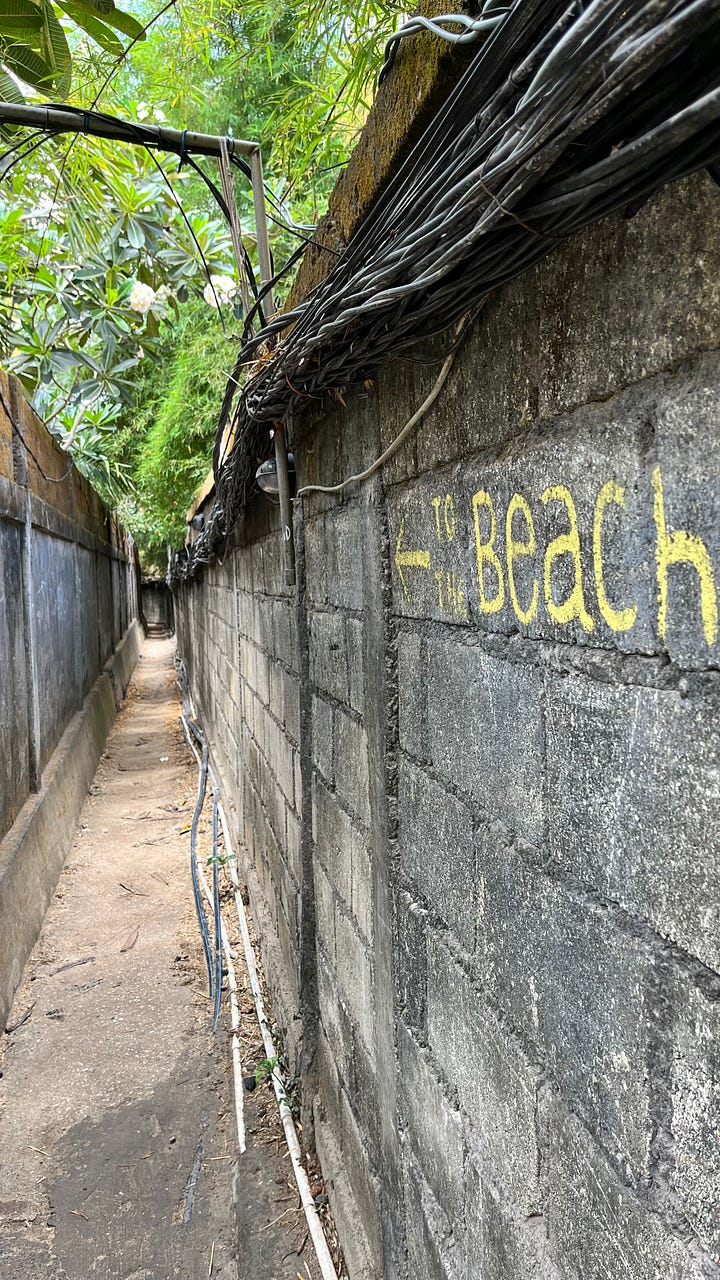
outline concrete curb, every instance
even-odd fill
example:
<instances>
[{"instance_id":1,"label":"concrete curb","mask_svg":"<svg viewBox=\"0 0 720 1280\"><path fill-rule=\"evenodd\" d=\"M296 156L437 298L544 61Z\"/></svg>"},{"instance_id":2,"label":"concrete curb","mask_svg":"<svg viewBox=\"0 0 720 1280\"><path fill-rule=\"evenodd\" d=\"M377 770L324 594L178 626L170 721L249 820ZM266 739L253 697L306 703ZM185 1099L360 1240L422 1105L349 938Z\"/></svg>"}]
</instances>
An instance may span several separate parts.
<instances>
[{"instance_id":1,"label":"concrete curb","mask_svg":"<svg viewBox=\"0 0 720 1280\"><path fill-rule=\"evenodd\" d=\"M46 911L76 831L79 816L109 732L139 656L141 632L135 619L87 696L81 710L71 719L43 775L41 791L30 796L0 846L0 951L0 1028L4 1028L25 964L38 937Z\"/></svg>"},{"instance_id":2,"label":"concrete curb","mask_svg":"<svg viewBox=\"0 0 720 1280\"><path fill-rule=\"evenodd\" d=\"M124 636L112 656L105 665L104 670L110 680L112 686L116 708L119 708L125 696L129 682L140 655L142 633L139 622L136 618L130 625Z\"/></svg>"}]
</instances>

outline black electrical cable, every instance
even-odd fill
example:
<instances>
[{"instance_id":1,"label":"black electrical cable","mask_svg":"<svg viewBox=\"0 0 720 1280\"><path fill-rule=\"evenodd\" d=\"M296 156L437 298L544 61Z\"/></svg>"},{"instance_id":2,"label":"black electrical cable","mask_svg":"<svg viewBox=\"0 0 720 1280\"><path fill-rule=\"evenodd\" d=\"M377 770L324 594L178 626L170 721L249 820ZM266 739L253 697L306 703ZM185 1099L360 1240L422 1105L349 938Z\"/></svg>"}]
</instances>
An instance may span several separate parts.
<instances>
[{"instance_id":1,"label":"black electrical cable","mask_svg":"<svg viewBox=\"0 0 720 1280\"><path fill-rule=\"evenodd\" d=\"M193 750L185 724L195 737L201 749L201 754L197 798L191 826L190 841L190 852L191 874L194 902L201 934L208 975L210 999L215 1002L217 998L216 987L216 972L211 951L211 943L203 906L197 868L197 834L199 819L204 803L208 772L208 749L204 734L187 715L183 723L183 732L189 747Z\"/></svg>"},{"instance_id":2,"label":"black electrical cable","mask_svg":"<svg viewBox=\"0 0 720 1280\"><path fill-rule=\"evenodd\" d=\"M491 292L538 263L575 232L614 211L636 209L663 185L707 167L715 173L720 156L720 4L714 0L515 0L495 25L448 99L373 206L372 211L326 278L294 310L273 318L258 334L246 335L222 403L215 460L215 503L197 540L171 572L176 579L191 578L237 522L254 485L256 458L267 446L268 430L328 392L370 377L384 360L408 354L418 343L446 331ZM240 369L257 360L253 375L238 392ZM221 460L220 441L232 437L232 450Z\"/></svg>"},{"instance_id":3,"label":"black electrical cable","mask_svg":"<svg viewBox=\"0 0 720 1280\"><path fill-rule=\"evenodd\" d=\"M212 1027L214 1032L218 1022L221 1004L223 967L222 962L222 924L219 887L219 867L218 834L219 805L217 787L213 781L212 790L213 807L212 812L212 872L213 906L215 937L215 970L214 1003Z\"/></svg>"}]
</instances>

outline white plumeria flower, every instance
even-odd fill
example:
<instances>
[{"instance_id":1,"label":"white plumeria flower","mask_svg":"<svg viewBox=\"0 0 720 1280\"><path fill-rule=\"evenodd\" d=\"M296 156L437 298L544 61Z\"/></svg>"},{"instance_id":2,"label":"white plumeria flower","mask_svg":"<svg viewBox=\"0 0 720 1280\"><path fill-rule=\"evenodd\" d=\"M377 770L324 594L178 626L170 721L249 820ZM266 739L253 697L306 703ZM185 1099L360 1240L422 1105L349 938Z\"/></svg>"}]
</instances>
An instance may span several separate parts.
<instances>
[{"instance_id":1,"label":"white plumeria flower","mask_svg":"<svg viewBox=\"0 0 720 1280\"><path fill-rule=\"evenodd\" d=\"M140 314L145 315L154 304L156 296L155 292L151 286L138 281L134 284L129 297L129 305L131 309Z\"/></svg>"},{"instance_id":2,"label":"white plumeria flower","mask_svg":"<svg viewBox=\"0 0 720 1280\"><path fill-rule=\"evenodd\" d=\"M210 305L214 307L223 304L230 304L238 291L238 287L236 283L231 277L222 275L211 275L210 280L203 290L203 299Z\"/></svg>"}]
</instances>

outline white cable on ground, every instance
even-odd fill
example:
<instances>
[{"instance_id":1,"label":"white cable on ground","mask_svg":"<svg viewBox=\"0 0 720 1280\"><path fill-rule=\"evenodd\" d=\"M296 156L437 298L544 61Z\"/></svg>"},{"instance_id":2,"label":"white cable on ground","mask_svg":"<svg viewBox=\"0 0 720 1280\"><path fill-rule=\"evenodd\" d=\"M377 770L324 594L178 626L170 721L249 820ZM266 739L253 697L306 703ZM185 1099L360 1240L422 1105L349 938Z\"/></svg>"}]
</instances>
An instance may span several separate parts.
<instances>
[{"instance_id":1,"label":"white cable on ground","mask_svg":"<svg viewBox=\"0 0 720 1280\"><path fill-rule=\"evenodd\" d=\"M221 934L227 970L230 999L231 1021L231 1046L235 1100L235 1110L239 1150L241 1154L246 1151L246 1140L244 1120L243 1089L243 1074L239 1040L240 1020L237 996L237 980L225 924L221 919ZM198 877L211 910L213 909L212 893L203 870L198 863Z\"/></svg>"},{"instance_id":2,"label":"white cable on ground","mask_svg":"<svg viewBox=\"0 0 720 1280\"><path fill-rule=\"evenodd\" d=\"M323 1280L339 1280L327 1243L307 1175L302 1163L302 1155L292 1112L286 1098L286 1088L279 1069L275 1067L272 1072L272 1079L288 1148L301 1201ZM227 864L232 884L250 984L267 1059L271 1061L278 1057L266 1016L243 902L228 828L222 804L218 802L218 812L225 845ZM242 1110L242 1071L238 1045L237 1061L233 1050L234 1079L237 1111L239 1091ZM222 939L226 952L232 1008L234 974L224 922L222 926ZM181 720L194 755L200 765L200 759L192 740L185 716L181 715ZM199 878L210 903L212 899L202 868L198 865ZM245 1151L244 1121L241 1138L238 1130L241 1151ZM209 771L211 781L218 791L216 780L211 767Z\"/></svg>"},{"instance_id":3,"label":"white cable on ground","mask_svg":"<svg viewBox=\"0 0 720 1280\"><path fill-rule=\"evenodd\" d=\"M246 1149L246 1138L244 1116L243 1072L238 1033L240 1029L240 1018L237 994L238 989L235 971L224 921L221 920L221 935L227 969L230 998L231 1026L231 1049L235 1103L235 1112L239 1151L242 1155ZM203 870L198 860L197 867L199 880L212 911L213 907L212 894ZM181 718L188 743L200 768L200 756L192 741L192 737L185 716L181 714Z\"/></svg>"},{"instance_id":4,"label":"white cable on ground","mask_svg":"<svg viewBox=\"0 0 720 1280\"><path fill-rule=\"evenodd\" d=\"M272 1073L272 1079L298 1189L323 1279L328 1280L339 1280L328 1246L303 1164L300 1146L292 1112L286 1098L286 1092L280 1072L276 1068ZM253 947L250 937L236 869L232 857L232 848L223 808L219 805L219 814L226 848L230 859L229 866L251 988L267 1058L271 1061L277 1058L277 1053L265 1012L263 998L258 979Z\"/></svg>"}]
</instances>

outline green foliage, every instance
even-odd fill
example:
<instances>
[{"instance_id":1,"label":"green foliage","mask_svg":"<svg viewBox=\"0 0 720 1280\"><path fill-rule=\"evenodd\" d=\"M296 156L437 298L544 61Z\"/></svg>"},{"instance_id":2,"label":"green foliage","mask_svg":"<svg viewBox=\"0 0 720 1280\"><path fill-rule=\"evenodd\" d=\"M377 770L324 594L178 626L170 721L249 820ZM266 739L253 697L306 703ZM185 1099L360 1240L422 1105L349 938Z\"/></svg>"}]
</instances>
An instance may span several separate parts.
<instances>
[{"instance_id":1,"label":"green foliage","mask_svg":"<svg viewBox=\"0 0 720 1280\"><path fill-rule=\"evenodd\" d=\"M279 1062L279 1057L276 1055L270 1058L265 1058L258 1062L255 1071L255 1080L257 1086L270 1081Z\"/></svg>"},{"instance_id":2,"label":"green foliage","mask_svg":"<svg viewBox=\"0 0 720 1280\"><path fill-rule=\"evenodd\" d=\"M125 48L116 33L119 29L134 40L143 38L143 26L131 15L115 8L114 0L59 0L55 5L48 0L0 0L0 95L8 101L21 102L24 96L17 81L45 95L55 94L66 100L71 89L73 62L70 42L88 38L103 50L117 58L123 54Z\"/></svg>"},{"instance_id":3,"label":"green foliage","mask_svg":"<svg viewBox=\"0 0 720 1280\"><path fill-rule=\"evenodd\" d=\"M197 245L214 275L234 276L229 236L201 179L162 157L163 173L150 153L82 137L55 139L18 166L0 157L0 361L19 376L40 415L107 499L120 505L148 563L164 569L166 544L183 541L185 511L209 467L217 415L232 354L226 344L234 323L233 308L224 306L225 328L215 308L200 299L207 282ZM259 140L263 146L267 183L288 217L301 224L315 224L367 110L384 43L397 24L398 0L359 0L355 6L331 0L179 0L165 12L161 0L133 0L133 17L115 8L113 0L0 0L0 97L19 101L28 84L44 97L70 97L70 72L75 105L95 104L119 116ZM254 215L249 184L237 178L237 197L245 245L255 257ZM298 246L292 230L270 225L276 266ZM134 42L123 62L118 31ZM206 171L215 179L214 162L205 161Z\"/></svg>"},{"instance_id":4,"label":"green foliage","mask_svg":"<svg viewBox=\"0 0 720 1280\"><path fill-rule=\"evenodd\" d=\"M227 342L220 324L204 302L189 303L178 323L165 322L160 340L160 358L146 357L138 393L139 410L126 416L113 444L113 454L131 466L135 492L123 500L120 509L140 544L144 557L156 563L164 561L166 545L180 546L184 540L186 512L200 483L207 473L220 405L226 384Z\"/></svg>"},{"instance_id":5,"label":"green foliage","mask_svg":"<svg viewBox=\"0 0 720 1280\"><path fill-rule=\"evenodd\" d=\"M86 150L84 167L75 174L55 158L43 175L31 170L0 191L0 270L6 282L0 301L0 358L21 380L36 409L64 446L71 449L79 467L113 500L133 482L129 463L116 455L111 475L99 460L121 410L135 403L141 361L160 355L159 334L165 321L179 322L183 300L202 287L205 278L202 263L178 204L185 179L178 175L167 184L159 177L150 157L125 151L107 164L108 146L93 141ZM229 236L219 221L201 213L186 215L210 270L222 276L232 270ZM31 206L26 213L17 208L19 196ZM205 325L212 310L203 303Z\"/></svg>"}]
</instances>

